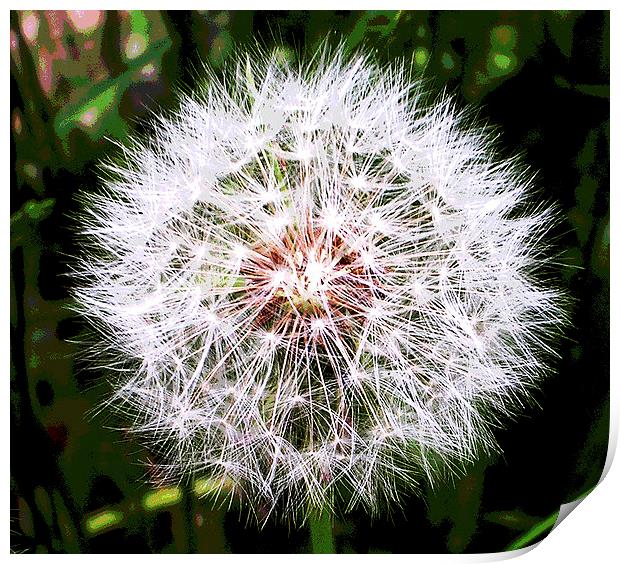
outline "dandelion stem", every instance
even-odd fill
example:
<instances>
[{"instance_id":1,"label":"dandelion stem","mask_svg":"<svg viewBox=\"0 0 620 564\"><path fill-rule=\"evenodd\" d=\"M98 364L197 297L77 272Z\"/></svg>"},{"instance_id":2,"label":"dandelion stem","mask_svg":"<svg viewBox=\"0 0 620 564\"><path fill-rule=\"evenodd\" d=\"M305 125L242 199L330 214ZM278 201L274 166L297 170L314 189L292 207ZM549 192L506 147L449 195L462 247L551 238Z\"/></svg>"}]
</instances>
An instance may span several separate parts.
<instances>
[{"instance_id":1,"label":"dandelion stem","mask_svg":"<svg viewBox=\"0 0 620 564\"><path fill-rule=\"evenodd\" d=\"M332 522L329 512L325 511L318 516L313 516L309 518L309 522L312 554L331 554L335 553L332 530Z\"/></svg>"}]
</instances>

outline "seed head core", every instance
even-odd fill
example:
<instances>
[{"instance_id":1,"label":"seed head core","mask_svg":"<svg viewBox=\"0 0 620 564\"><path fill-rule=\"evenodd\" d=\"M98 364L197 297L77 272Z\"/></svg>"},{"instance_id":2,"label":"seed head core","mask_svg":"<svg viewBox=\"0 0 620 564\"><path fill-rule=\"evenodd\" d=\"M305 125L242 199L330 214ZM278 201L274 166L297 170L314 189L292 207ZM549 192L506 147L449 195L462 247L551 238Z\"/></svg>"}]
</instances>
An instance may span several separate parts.
<instances>
[{"instance_id":1,"label":"seed head core","mask_svg":"<svg viewBox=\"0 0 620 564\"><path fill-rule=\"evenodd\" d=\"M244 289L250 302L257 309L253 325L287 336L311 335L329 325L339 328L362 323L366 311L374 301L374 276L362 258L368 251L355 249L329 227L314 225L311 219L303 227L288 226L280 238L269 244L260 244L250 252L241 265L240 272L245 281Z\"/></svg>"}]
</instances>

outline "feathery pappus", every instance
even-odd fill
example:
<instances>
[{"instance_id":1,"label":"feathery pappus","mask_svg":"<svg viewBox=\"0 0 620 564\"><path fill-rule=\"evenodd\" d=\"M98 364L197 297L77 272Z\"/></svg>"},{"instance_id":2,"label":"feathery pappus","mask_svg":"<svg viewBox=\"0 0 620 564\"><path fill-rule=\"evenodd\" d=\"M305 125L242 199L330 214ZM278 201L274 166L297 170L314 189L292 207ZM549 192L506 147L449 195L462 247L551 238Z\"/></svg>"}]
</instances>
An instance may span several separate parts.
<instances>
[{"instance_id":1,"label":"feathery pappus","mask_svg":"<svg viewBox=\"0 0 620 564\"><path fill-rule=\"evenodd\" d=\"M156 117L149 135L129 140L117 161L109 163L102 193L90 194L82 218L85 251L75 271L77 307L99 333L99 348L115 390L108 403L130 421L128 427L158 453L162 477L207 476L216 484L233 489L261 520L272 514L296 520L337 505L376 512L427 482L460 468L483 452L498 450L492 430L518 412L548 370L554 342L565 320L562 293L540 274L549 262L548 232L558 218L553 208L532 199L532 175L517 161L497 158L494 134L479 126L446 95L428 104L423 86L400 65L381 67L369 57L323 49L311 63L295 66L265 55L253 56L227 68L223 78L210 74L198 94L184 96L177 111Z\"/></svg>"}]
</instances>

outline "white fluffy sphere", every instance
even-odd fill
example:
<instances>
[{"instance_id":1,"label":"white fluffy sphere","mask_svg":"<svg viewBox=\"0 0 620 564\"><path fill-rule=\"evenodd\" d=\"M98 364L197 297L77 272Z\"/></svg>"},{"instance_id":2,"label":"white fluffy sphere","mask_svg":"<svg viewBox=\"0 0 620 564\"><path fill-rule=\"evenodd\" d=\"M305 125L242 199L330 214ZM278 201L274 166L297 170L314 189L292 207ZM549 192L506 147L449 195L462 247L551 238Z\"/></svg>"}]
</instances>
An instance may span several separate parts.
<instances>
[{"instance_id":1,"label":"white fluffy sphere","mask_svg":"<svg viewBox=\"0 0 620 564\"><path fill-rule=\"evenodd\" d=\"M472 125L447 97L424 105L420 85L399 66L381 68L366 57L323 51L310 66L294 68L272 58L244 60L221 79L210 75L199 95L184 98L175 114L156 118L150 137L130 141L119 164L111 164L103 193L91 196L82 220L88 243L76 274L78 307L100 333L99 345L116 388L111 402L160 456L162 477L207 476L217 484L229 484L263 518L272 512L301 518L342 501L347 509L361 504L372 512L448 469L461 467L481 452L498 449L491 430L518 411L546 372L554 338L564 319L561 294L539 275L548 260L546 236L556 217L550 208L531 202L531 178L518 163L495 158L492 134Z\"/></svg>"}]
</instances>

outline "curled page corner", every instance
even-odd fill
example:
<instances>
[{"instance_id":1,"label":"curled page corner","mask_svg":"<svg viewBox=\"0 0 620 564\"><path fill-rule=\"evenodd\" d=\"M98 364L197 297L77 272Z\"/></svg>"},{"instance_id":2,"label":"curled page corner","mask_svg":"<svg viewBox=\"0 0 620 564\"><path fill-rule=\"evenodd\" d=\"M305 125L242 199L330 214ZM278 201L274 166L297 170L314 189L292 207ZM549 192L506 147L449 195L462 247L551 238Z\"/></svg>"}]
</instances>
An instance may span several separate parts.
<instances>
[{"instance_id":1,"label":"curled page corner","mask_svg":"<svg viewBox=\"0 0 620 564\"><path fill-rule=\"evenodd\" d=\"M584 495L573 501L562 504L559 508L557 518L549 534L555 530L558 526L591 492L593 490L588 490Z\"/></svg>"},{"instance_id":2,"label":"curled page corner","mask_svg":"<svg viewBox=\"0 0 620 564\"><path fill-rule=\"evenodd\" d=\"M557 519L550 532L556 529L561 522L584 500L601 484L608 474L615 455L617 443L617 424L613 426L610 419L610 425L606 461L602 472L597 483L582 494L575 500L562 504L559 509Z\"/></svg>"}]
</instances>

